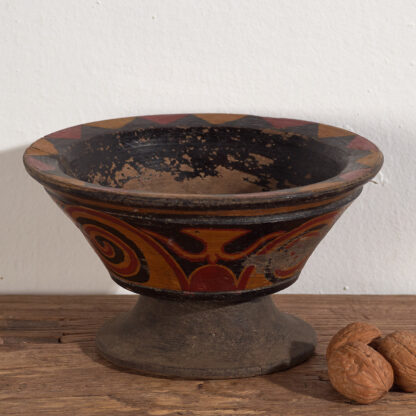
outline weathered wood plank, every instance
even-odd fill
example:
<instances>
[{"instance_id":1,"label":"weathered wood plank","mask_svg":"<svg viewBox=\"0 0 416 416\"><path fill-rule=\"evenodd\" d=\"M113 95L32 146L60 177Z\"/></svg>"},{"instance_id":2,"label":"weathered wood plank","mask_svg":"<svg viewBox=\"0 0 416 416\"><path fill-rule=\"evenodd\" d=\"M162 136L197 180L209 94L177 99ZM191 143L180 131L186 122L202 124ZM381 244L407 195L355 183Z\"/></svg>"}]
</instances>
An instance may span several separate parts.
<instances>
[{"instance_id":1,"label":"weathered wood plank","mask_svg":"<svg viewBox=\"0 0 416 416\"><path fill-rule=\"evenodd\" d=\"M311 323L317 331L319 342L316 353L308 362L287 371L266 376L235 380L198 381L164 379L140 376L132 372L119 370L99 357L94 346L95 331L110 317L133 306L136 300L136 296L0 296L0 415L15 416L24 414L37 415L174 415L193 416L228 415L236 416L259 415L366 415L383 414L408 416L416 413L416 395L393 391L375 404L368 406L351 404L332 389L327 377L324 353L328 339L342 326L354 320L372 321L385 333L398 329L416 330L416 296L339 296L277 295L275 299L280 309L295 314Z\"/></svg>"}]
</instances>

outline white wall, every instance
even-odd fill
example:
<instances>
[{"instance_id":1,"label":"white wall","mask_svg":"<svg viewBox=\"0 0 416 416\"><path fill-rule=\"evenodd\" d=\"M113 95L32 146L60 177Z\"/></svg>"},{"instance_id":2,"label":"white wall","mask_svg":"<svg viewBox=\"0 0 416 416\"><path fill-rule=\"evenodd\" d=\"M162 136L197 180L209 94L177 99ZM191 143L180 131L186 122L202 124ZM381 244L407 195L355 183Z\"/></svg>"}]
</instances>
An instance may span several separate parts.
<instances>
[{"instance_id":1,"label":"white wall","mask_svg":"<svg viewBox=\"0 0 416 416\"><path fill-rule=\"evenodd\" d=\"M118 291L80 233L58 209L39 185L27 175L21 162L22 150L34 140L50 132L79 123L122 116L178 112L233 112L314 120L354 130L376 142L385 153L385 167L337 224L312 256L299 281L286 292L327 293L416 293L416 189L415 185L416 171L416 2L412 0L286 0L280 1L210 0L141 1L135 0L0 0L0 104L0 293L114 293Z\"/></svg>"}]
</instances>

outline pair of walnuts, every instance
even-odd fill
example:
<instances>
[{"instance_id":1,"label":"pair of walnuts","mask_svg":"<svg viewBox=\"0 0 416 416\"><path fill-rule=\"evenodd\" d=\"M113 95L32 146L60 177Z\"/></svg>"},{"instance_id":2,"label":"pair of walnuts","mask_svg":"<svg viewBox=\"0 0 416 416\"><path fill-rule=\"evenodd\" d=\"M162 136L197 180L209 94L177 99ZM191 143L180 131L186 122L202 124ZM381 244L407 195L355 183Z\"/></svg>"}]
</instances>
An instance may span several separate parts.
<instances>
[{"instance_id":1,"label":"pair of walnuts","mask_svg":"<svg viewBox=\"0 0 416 416\"><path fill-rule=\"evenodd\" d=\"M394 383L405 392L416 392L416 333L405 331L397 331L383 338L379 329L372 325L360 322L355 322L342 329L333 337L328 346L326 356L328 363L328 373L331 384L340 393L346 397L362 404L368 404L377 400L390 390Z\"/></svg>"}]
</instances>

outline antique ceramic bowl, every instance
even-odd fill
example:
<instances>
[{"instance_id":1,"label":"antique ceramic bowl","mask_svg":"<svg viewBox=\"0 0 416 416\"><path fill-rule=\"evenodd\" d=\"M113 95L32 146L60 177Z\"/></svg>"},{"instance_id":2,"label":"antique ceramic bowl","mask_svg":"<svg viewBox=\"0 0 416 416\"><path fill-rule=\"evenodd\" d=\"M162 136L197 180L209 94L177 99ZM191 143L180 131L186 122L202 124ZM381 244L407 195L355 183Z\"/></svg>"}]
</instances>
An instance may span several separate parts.
<instances>
[{"instance_id":1,"label":"antique ceramic bowl","mask_svg":"<svg viewBox=\"0 0 416 416\"><path fill-rule=\"evenodd\" d=\"M105 325L97 335L99 351L112 362L150 374L196 378L216 378L239 377L265 373L289 367L305 359L313 352L316 337L310 326L299 319L278 311L268 295L292 284L297 279L310 254L346 208L360 193L363 185L375 175L382 165L382 154L374 144L352 132L314 122L227 114L184 114L124 118L84 124L53 133L37 141L25 151L24 162L29 173L44 186L49 194L79 228L103 262L113 280L123 287L142 295L133 311L116 318Z\"/></svg>"}]
</instances>

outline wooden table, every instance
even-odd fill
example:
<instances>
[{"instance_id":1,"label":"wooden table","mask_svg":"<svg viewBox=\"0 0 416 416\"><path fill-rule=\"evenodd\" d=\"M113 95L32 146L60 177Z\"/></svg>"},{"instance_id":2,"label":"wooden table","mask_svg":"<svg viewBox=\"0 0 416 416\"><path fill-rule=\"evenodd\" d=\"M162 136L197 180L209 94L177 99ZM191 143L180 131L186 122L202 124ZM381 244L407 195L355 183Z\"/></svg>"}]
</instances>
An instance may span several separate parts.
<instances>
[{"instance_id":1,"label":"wooden table","mask_svg":"<svg viewBox=\"0 0 416 416\"><path fill-rule=\"evenodd\" d=\"M278 295L274 297L280 309L295 314L311 323L318 333L319 343L315 354L308 362L287 371L266 376L242 379L207 381L172 380L140 376L132 372L119 370L99 357L94 346L94 332L108 318L131 307L135 302L136 296L0 296L0 416L22 415L110 415L197 416L318 415L416 415L416 395L393 391L374 404L367 406L352 404L335 392L328 381L324 352L329 338L341 327L353 321L368 321L378 326L385 333L398 329L416 330L416 296L334 296L312 295Z\"/></svg>"}]
</instances>

